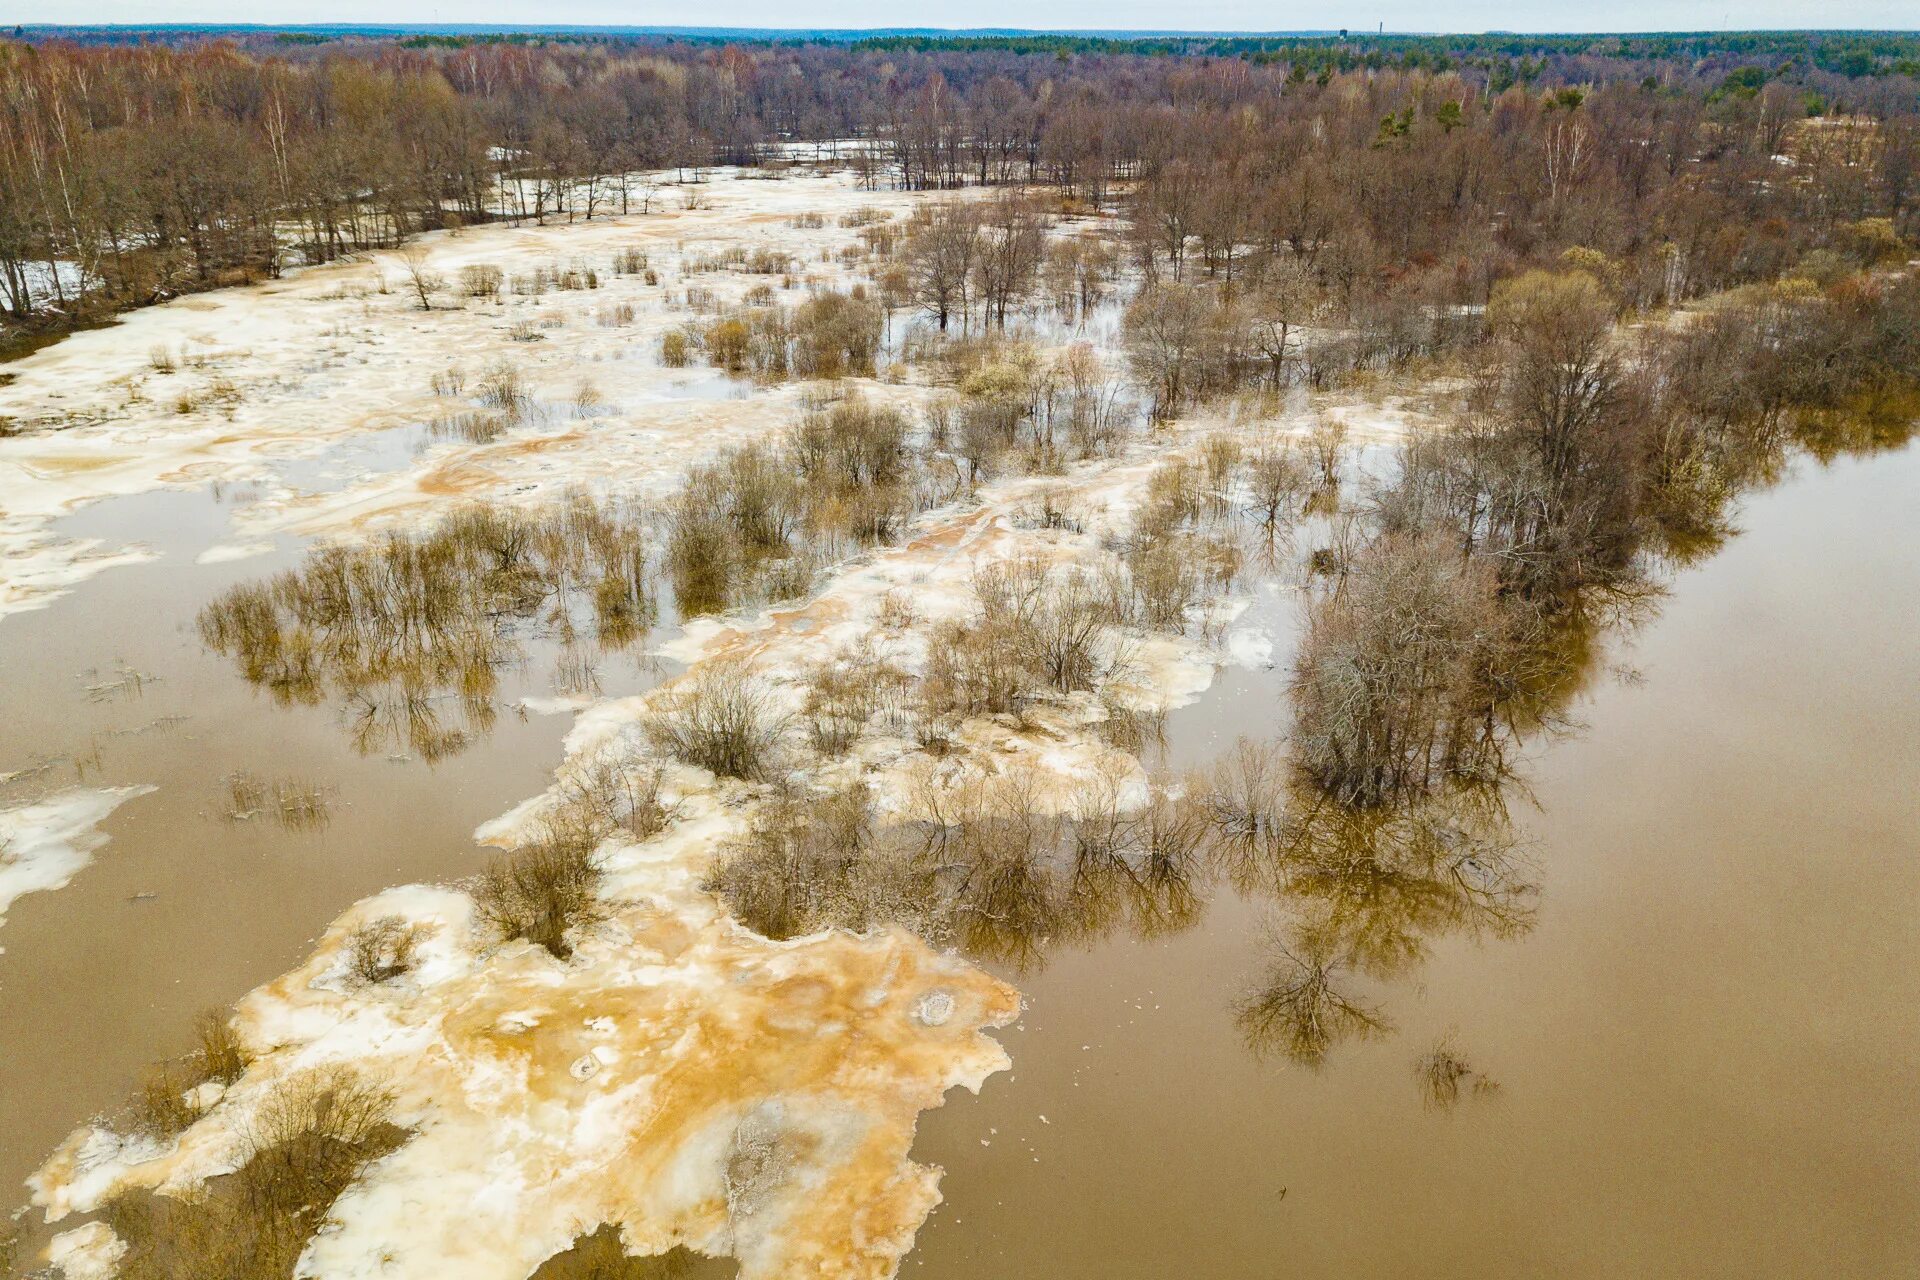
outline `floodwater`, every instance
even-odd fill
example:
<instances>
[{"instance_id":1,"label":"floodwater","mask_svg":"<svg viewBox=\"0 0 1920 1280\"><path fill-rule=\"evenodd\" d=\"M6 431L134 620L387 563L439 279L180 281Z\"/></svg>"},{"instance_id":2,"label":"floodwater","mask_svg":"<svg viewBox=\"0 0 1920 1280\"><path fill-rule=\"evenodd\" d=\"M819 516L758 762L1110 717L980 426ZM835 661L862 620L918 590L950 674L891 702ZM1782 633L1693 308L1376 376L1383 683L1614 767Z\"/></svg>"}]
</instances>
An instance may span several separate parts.
<instances>
[{"instance_id":1,"label":"floodwater","mask_svg":"<svg viewBox=\"0 0 1920 1280\"><path fill-rule=\"evenodd\" d=\"M356 738L367 722L336 699L312 707L279 705L204 646L194 623L200 607L226 588L294 566L304 543L286 538L273 554L202 566L196 553L230 539L229 511L248 491L161 491L98 503L61 522L59 533L153 545L158 561L108 573L46 607L0 624L0 772L22 774L0 789L0 808L76 786L154 785L154 792L128 800L100 826L110 840L65 888L17 898L0 927L0 1177L20 1202L20 1183L79 1121L119 1105L150 1063L190 1048L194 1018L297 966L320 931L353 901L400 883L461 879L484 864L472 830L549 782L571 714L524 714L517 700L552 698L556 646L532 639L520 665L502 673L493 728L431 765L417 755L398 726ZM425 426L359 439L323 457L288 464L279 480L318 489L404 463L427 437ZM595 675L607 695L640 691L655 681L643 658L605 653ZM282 821L276 805L232 794L237 774L271 792L282 784L319 799Z\"/></svg>"},{"instance_id":2,"label":"floodwater","mask_svg":"<svg viewBox=\"0 0 1920 1280\"><path fill-rule=\"evenodd\" d=\"M1612 647L1575 710L1580 726L1524 766L1536 804L1514 806L1541 888L1535 927L1517 939L1428 936L1426 952L1391 980L1353 983L1390 1027L1372 1039L1335 1044L1317 1070L1250 1050L1233 1013L1272 959L1272 907L1225 893L1183 934L1064 951L1017 979L1029 1001L1021 1026L1006 1033L1013 1072L923 1118L915 1155L946 1167L945 1196L901 1274L918 1277L1422 1276L1884 1276L1920 1274L1920 650L1911 627L1920 613L1920 448L1797 469L1788 483L1745 500L1742 537L1674 581L1658 616ZM1205 760L1241 733L1271 735L1283 717L1284 650L1273 673L1232 672L1169 726L1174 756ZM1438 1108L1424 1098L1414 1067L1440 1040L1500 1088Z\"/></svg>"},{"instance_id":3,"label":"floodwater","mask_svg":"<svg viewBox=\"0 0 1920 1280\"><path fill-rule=\"evenodd\" d=\"M1000 969L1028 998L1022 1022L1002 1033L1014 1068L922 1117L914 1156L945 1167L944 1197L901 1272L925 1277L1898 1275L1920 1270L1920 664L1910 621L1920 614L1920 448L1815 467L1745 501L1742 534L1712 559L1676 575L1657 615L1609 645L1574 710L1580 724L1527 758L1513 820L1540 890L1531 927L1506 936L1406 923L1398 964L1345 979L1375 1029L1334 1041L1314 1067L1250 1040L1237 1011L1276 960L1288 906L1217 886L1185 929L1044 951L1032 966ZM163 492L90 507L62 531L150 541L167 554L153 564L111 571L45 609L0 624L0 772L49 763L10 787L156 785L103 823L111 840L68 887L15 901L0 935L0 1176L15 1186L78 1121L123 1099L148 1062L186 1049L192 1017L296 966L314 934L357 897L406 880L458 878L479 868L471 830L547 783L568 718L502 714L491 732L431 766L400 748L360 753L337 706L278 707L200 643L194 613L219 590L294 563L296 545L238 563L194 564L228 529L219 496ZM1172 764L1204 764L1240 735L1271 737L1283 729L1290 598L1263 599L1279 640L1271 671L1232 670L1167 726ZM288 829L267 815L233 819L227 779L236 772L319 787L327 820ZM1443 1042L1470 1073L1450 1106L1425 1093L1415 1065ZM552 694L544 653L535 645L500 697ZM646 687L653 675L616 655L601 674L608 694Z\"/></svg>"}]
</instances>

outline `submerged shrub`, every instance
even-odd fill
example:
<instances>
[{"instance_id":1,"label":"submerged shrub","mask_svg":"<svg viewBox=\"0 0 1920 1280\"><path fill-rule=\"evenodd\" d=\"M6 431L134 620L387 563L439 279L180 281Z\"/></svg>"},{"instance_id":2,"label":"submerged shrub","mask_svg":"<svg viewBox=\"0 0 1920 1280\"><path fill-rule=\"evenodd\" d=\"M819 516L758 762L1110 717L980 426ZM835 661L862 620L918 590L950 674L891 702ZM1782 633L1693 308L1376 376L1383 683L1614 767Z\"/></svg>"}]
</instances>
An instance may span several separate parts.
<instances>
[{"instance_id":1,"label":"submerged shrub","mask_svg":"<svg viewBox=\"0 0 1920 1280\"><path fill-rule=\"evenodd\" d=\"M200 1119L204 1111L190 1096L205 1080L205 1076L195 1070L191 1062L169 1062L153 1067L144 1077L132 1101L127 1123L131 1132L162 1140L172 1139Z\"/></svg>"},{"instance_id":2,"label":"submerged shrub","mask_svg":"<svg viewBox=\"0 0 1920 1280\"><path fill-rule=\"evenodd\" d=\"M664 800L660 766L642 761L631 762L602 757L567 773L562 784L562 804L572 823L597 831L623 830L637 840L644 840L664 829L674 812Z\"/></svg>"},{"instance_id":3,"label":"submerged shrub","mask_svg":"<svg viewBox=\"0 0 1920 1280\"><path fill-rule=\"evenodd\" d=\"M210 1179L194 1197L160 1195L141 1190L124 1193L104 1205L103 1218L126 1247L116 1274L130 1280L287 1280L335 1201L372 1162L396 1149L407 1135L391 1122L392 1098L387 1092L345 1069L324 1067L283 1080L257 1109L244 1135L241 1167L231 1175Z\"/></svg>"},{"instance_id":4,"label":"submerged shrub","mask_svg":"<svg viewBox=\"0 0 1920 1280\"><path fill-rule=\"evenodd\" d=\"M911 483L907 420L900 410L853 397L807 415L790 440L787 453L805 486L800 491L808 509L808 525L815 531L849 538L863 545L893 540L917 504Z\"/></svg>"},{"instance_id":5,"label":"submerged shrub","mask_svg":"<svg viewBox=\"0 0 1920 1280\"><path fill-rule=\"evenodd\" d=\"M725 454L718 461L695 469L668 511L667 565L681 613L689 616L720 611L741 600L768 569L794 556L793 538L800 528L803 502L797 475L776 455L751 445Z\"/></svg>"},{"instance_id":6,"label":"submerged shrub","mask_svg":"<svg viewBox=\"0 0 1920 1280\"><path fill-rule=\"evenodd\" d=\"M596 852L600 837L590 829L572 826L549 827L538 839L490 862L472 891L480 917L507 940L525 940L544 948L557 959L566 960L573 954L568 932L602 918L603 910L598 893L604 873Z\"/></svg>"},{"instance_id":7,"label":"submerged shrub","mask_svg":"<svg viewBox=\"0 0 1920 1280\"><path fill-rule=\"evenodd\" d=\"M245 677L287 703L315 705L330 693L348 703L356 743L366 752L409 746L431 759L443 758L492 724L498 669L519 655L521 634L559 633L564 639L589 610L602 645L630 644L651 625L655 607L640 516L621 507L577 496L536 514L488 504L460 508L427 532L388 535L363 544L317 546L296 570L231 588L201 610L198 621L203 641L236 662ZM463 722L448 723L447 694Z\"/></svg>"},{"instance_id":8,"label":"submerged shrub","mask_svg":"<svg viewBox=\"0 0 1920 1280\"><path fill-rule=\"evenodd\" d=\"M243 1188L257 1209L267 1214L295 1214L332 1201L371 1159L396 1145L401 1135L390 1122L392 1096L350 1070L336 1067L305 1072L281 1084L256 1111L246 1134L247 1162L243 1169Z\"/></svg>"},{"instance_id":9,"label":"submerged shrub","mask_svg":"<svg viewBox=\"0 0 1920 1280\"><path fill-rule=\"evenodd\" d=\"M874 846L870 797L863 785L834 794L784 797L760 810L747 834L725 846L704 882L742 922L767 937L783 940L832 925L857 929L900 919L908 904L911 873L896 861L886 867Z\"/></svg>"},{"instance_id":10,"label":"submerged shrub","mask_svg":"<svg viewBox=\"0 0 1920 1280\"><path fill-rule=\"evenodd\" d=\"M503 361L488 368L476 385L476 395L483 405L504 415L516 422L527 417L533 408L534 398L522 375L516 367Z\"/></svg>"},{"instance_id":11,"label":"submerged shrub","mask_svg":"<svg viewBox=\"0 0 1920 1280\"><path fill-rule=\"evenodd\" d=\"M950 621L938 624L930 636L924 676L920 685L923 714L932 719L1015 713L1042 688L1042 681L1027 665L1003 628Z\"/></svg>"},{"instance_id":12,"label":"submerged shrub","mask_svg":"<svg viewBox=\"0 0 1920 1280\"><path fill-rule=\"evenodd\" d=\"M1344 589L1312 600L1292 686L1296 714L1293 745L1300 766L1336 799L1352 805L1373 805L1432 786L1444 776L1476 773L1490 744L1483 729L1489 697L1488 673L1496 666L1509 629L1495 595L1495 575L1489 567L1465 557L1442 535L1415 539L1389 536L1370 544L1358 556Z\"/></svg>"}]
</instances>

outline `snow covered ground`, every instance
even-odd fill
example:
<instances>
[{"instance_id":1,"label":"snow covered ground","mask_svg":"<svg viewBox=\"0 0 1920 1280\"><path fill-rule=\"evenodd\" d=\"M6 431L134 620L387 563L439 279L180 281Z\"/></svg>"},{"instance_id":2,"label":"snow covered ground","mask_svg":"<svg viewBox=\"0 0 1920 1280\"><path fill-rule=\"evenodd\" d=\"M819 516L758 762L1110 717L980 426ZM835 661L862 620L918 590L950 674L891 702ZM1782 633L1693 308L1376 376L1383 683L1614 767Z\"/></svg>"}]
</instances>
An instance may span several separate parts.
<instances>
[{"instance_id":1,"label":"snow covered ground","mask_svg":"<svg viewBox=\"0 0 1920 1280\"><path fill-rule=\"evenodd\" d=\"M302 270L269 284L200 294L128 313L119 325L79 333L7 367L15 379L0 389L0 412L21 434L0 440L0 617L45 603L107 568L151 557L150 549L61 536L55 522L94 501L164 488L250 482L261 494L237 511L235 538L206 552L227 557L280 531L333 534L439 509L452 496L490 496L532 502L616 476L626 490L665 489L689 463L729 442L761 437L787 425L797 388L746 395L708 369L668 369L657 358L660 334L686 320L685 289L709 289L720 304L780 278L721 271L685 274L689 260L735 247L793 254L795 281L843 285L851 278L832 253L858 241L837 219L867 206L898 213L920 197L863 191L845 174L761 180L725 170L697 188L704 207L688 211L671 193L650 214L539 226L475 228L425 237L425 270L448 283L422 312L398 253ZM437 440L396 468L327 494L298 482L298 464L360 437L416 427L472 407L471 395L436 395L433 380L454 370L469 385L503 364L519 372L536 398L527 422L489 443ZM509 278L543 268L593 270L600 286L483 301L459 296L460 270L497 265ZM612 270L616 253L640 249L661 283ZM792 225L799 213L822 214L823 227ZM596 404L579 405L587 383Z\"/></svg>"}]
</instances>

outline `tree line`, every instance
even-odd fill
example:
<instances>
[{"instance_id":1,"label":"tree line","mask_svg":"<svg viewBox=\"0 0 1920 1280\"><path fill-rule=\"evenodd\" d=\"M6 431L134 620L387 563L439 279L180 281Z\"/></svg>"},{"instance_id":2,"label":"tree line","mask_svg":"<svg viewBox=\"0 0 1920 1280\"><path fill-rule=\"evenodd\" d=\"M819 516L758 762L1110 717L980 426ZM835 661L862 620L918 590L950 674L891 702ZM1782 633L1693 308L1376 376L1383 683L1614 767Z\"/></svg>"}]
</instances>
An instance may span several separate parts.
<instances>
[{"instance_id":1,"label":"tree line","mask_svg":"<svg viewBox=\"0 0 1920 1280\"><path fill-rule=\"evenodd\" d=\"M1127 209L1148 271L1239 286L1258 263L1290 262L1346 315L1374 315L1381 330L1421 329L1448 308L1481 307L1498 276L1574 248L1603 255L1637 298L1672 300L1771 275L1810 249L1913 233L1920 155L1915 81L1882 57L1875 75L1849 79L1777 49L1749 68L1643 44L1641 58L1546 47L1519 78L1483 58L1440 69L1333 65L1279 48L1272 58L1157 57L1133 50L1038 58L982 42L934 46L633 41L281 41L265 36L128 45L0 41L0 301L10 332L70 327L117 309L394 243L417 231L493 219L585 217L630 209L629 172L778 162L783 146L856 142L842 153L873 183L924 189L1011 183L1053 191L1063 210Z\"/></svg>"}]
</instances>

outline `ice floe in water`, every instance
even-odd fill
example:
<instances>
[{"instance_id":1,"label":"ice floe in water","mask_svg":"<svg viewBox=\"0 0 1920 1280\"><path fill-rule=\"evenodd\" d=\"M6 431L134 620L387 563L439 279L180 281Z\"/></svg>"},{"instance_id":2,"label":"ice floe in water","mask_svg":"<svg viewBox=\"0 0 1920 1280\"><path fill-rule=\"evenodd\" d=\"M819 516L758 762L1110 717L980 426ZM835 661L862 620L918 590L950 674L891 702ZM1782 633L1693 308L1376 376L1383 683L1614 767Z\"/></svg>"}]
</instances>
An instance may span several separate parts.
<instances>
[{"instance_id":1,"label":"ice floe in water","mask_svg":"<svg viewBox=\"0 0 1920 1280\"><path fill-rule=\"evenodd\" d=\"M76 789L0 811L0 925L4 925L7 912L13 902L26 893L59 889L90 862L92 856L109 838L96 827L123 802L155 790L150 784L106 789Z\"/></svg>"},{"instance_id":2,"label":"ice floe in water","mask_svg":"<svg viewBox=\"0 0 1920 1280\"><path fill-rule=\"evenodd\" d=\"M861 937L839 932L774 943L741 929L674 871L697 849L626 847L610 855L632 883L652 879L661 891L629 900L563 963L529 943L494 944L463 892L410 886L370 898L336 922L306 965L243 1000L235 1024L255 1059L207 1116L166 1147L127 1147L94 1128L75 1133L33 1180L37 1201L55 1219L136 1187L180 1194L244 1162L249 1125L278 1086L310 1070L343 1063L394 1092L394 1120L413 1130L405 1145L375 1164L338 1202L301 1260L300 1276L520 1280L596 1224L615 1223L632 1253L657 1254L677 1245L740 1260L740 1277L889 1277L938 1198L938 1172L909 1159L917 1115L957 1085L975 1089L1008 1060L984 1030L1013 1020L1019 996L995 978L896 929ZM395 915L427 931L415 968L403 979L374 985L347 980L343 955L357 926ZM716 810L665 841L703 846L732 825Z\"/></svg>"},{"instance_id":3,"label":"ice floe in water","mask_svg":"<svg viewBox=\"0 0 1920 1280\"><path fill-rule=\"evenodd\" d=\"M263 541L240 544L223 543L208 547L196 556L195 563L199 565L209 565L233 562L271 553L274 549L274 543Z\"/></svg>"},{"instance_id":4,"label":"ice floe in water","mask_svg":"<svg viewBox=\"0 0 1920 1280\"><path fill-rule=\"evenodd\" d=\"M115 1274L119 1263L127 1251L126 1243L119 1239L105 1223L93 1222L55 1236L48 1247L48 1259L66 1280L106 1280Z\"/></svg>"}]
</instances>

